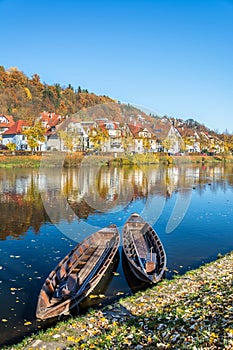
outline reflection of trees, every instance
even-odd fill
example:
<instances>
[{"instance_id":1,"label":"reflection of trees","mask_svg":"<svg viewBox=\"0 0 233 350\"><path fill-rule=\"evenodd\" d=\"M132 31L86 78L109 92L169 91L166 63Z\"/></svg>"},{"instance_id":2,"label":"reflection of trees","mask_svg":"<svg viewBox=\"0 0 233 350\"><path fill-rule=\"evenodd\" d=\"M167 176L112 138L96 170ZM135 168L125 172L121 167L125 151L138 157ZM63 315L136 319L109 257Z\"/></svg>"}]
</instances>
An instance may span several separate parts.
<instances>
[{"instance_id":1,"label":"reflection of trees","mask_svg":"<svg viewBox=\"0 0 233 350\"><path fill-rule=\"evenodd\" d=\"M122 201L122 204L127 204L123 201L127 199L128 201L147 198L148 194L163 196L167 198L171 197L175 192L179 192L185 196L196 187L200 195L206 190L208 184L212 182L211 190L216 192L218 188L224 189L225 184L233 185L233 177L228 174L232 174L233 166L229 167L209 165L206 166L189 164L181 166L149 166L110 168L104 167L99 169L95 177L91 168L84 168L72 175L67 173L67 183L69 183L69 191L66 186L65 196L66 194L68 201L74 209L79 218L87 218L88 213L93 213L95 210L88 200L89 198L93 198L93 203L99 203L94 201L98 196L104 201L108 202L109 209L117 205L117 200ZM132 190L132 195L129 199L127 193L129 186Z\"/></svg>"},{"instance_id":2,"label":"reflection of trees","mask_svg":"<svg viewBox=\"0 0 233 350\"><path fill-rule=\"evenodd\" d=\"M0 192L1 190L0 205L1 216L0 225L0 239L4 240L9 236L16 238L18 238L26 232L30 227L36 233L38 233L42 224L49 221L49 218L43 206L38 185L37 172L25 170L6 171L1 170L0 175Z\"/></svg>"},{"instance_id":3,"label":"reflection of trees","mask_svg":"<svg viewBox=\"0 0 233 350\"><path fill-rule=\"evenodd\" d=\"M70 202L70 205L74 212L77 217L81 219L81 218L86 219L87 219L89 215L94 213L95 211L95 209L90 206L86 203L84 199L80 201L82 202Z\"/></svg>"},{"instance_id":4,"label":"reflection of trees","mask_svg":"<svg viewBox=\"0 0 233 350\"><path fill-rule=\"evenodd\" d=\"M57 224L63 220L71 222L78 218L87 219L89 215L98 211L98 200L106 204L106 208L112 210L119 204L125 207L132 201L146 199L148 195L153 196L161 196L168 198L177 192L188 193L194 188L201 197L207 189L214 192L219 190L225 191L229 186L233 189L233 165L193 165L189 164L178 167L157 165L153 166L140 166L112 168L102 167L97 171L90 167L82 167L78 169L69 169L59 172L50 170L42 175L34 171L24 170L7 172L0 170L0 209L1 213L0 228L0 239L6 239L7 235L17 238L24 234L31 227L37 234L42 224L49 221ZM44 197L42 202L41 195Z\"/></svg>"},{"instance_id":5,"label":"reflection of trees","mask_svg":"<svg viewBox=\"0 0 233 350\"><path fill-rule=\"evenodd\" d=\"M19 238L22 235L31 227L36 234L40 231L41 224L49 220L44 209L40 198L37 192L35 192L35 196L31 195L29 199L24 195L19 195L8 193L3 194L1 198L0 204L1 210L0 233L0 239L5 240L7 236L11 236L15 238Z\"/></svg>"},{"instance_id":6,"label":"reflection of trees","mask_svg":"<svg viewBox=\"0 0 233 350\"><path fill-rule=\"evenodd\" d=\"M222 186L223 175L226 173L223 167L206 166L208 167L190 165L178 167L176 166L157 166L126 167L114 168L101 167L97 172L92 172L92 168L83 168L74 174L67 173L67 183L68 187L63 187L64 193L67 197L68 201L75 210L79 217L86 218L88 215L88 211L93 212L94 205L98 204L98 195L101 200L108 202L108 208L114 208L117 204L118 200L125 204L124 199L129 201L146 198L150 192L151 195L161 195L167 198L171 197L177 191L188 194L194 187L198 187L199 192L204 191L205 185L211 181L215 181L210 190L215 190L216 186ZM129 186L132 190L132 196L127 198L127 191L129 191ZM89 198L94 199L90 205Z\"/></svg>"}]
</instances>

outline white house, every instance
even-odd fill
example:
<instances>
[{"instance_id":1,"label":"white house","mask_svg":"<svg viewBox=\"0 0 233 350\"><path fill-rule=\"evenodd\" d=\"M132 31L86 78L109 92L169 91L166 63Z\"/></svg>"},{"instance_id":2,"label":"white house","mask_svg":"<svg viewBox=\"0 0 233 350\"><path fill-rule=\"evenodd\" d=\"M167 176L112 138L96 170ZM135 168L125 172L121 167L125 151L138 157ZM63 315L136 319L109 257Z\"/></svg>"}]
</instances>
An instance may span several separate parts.
<instances>
[{"instance_id":1,"label":"white house","mask_svg":"<svg viewBox=\"0 0 233 350\"><path fill-rule=\"evenodd\" d=\"M12 126L13 126L15 122L14 121L12 116L2 115L4 114L0 115L0 139L2 139L2 136L1 135L6 131Z\"/></svg>"},{"instance_id":2,"label":"white house","mask_svg":"<svg viewBox=\"0 0 233 350\"><path fill-rule=\"evenodd\" d=\"M30 147L28 146L27 139L26 135L24 135L23 131L30 127L30 123L26 121L20 120L17 121L17 122L2 134L2 142L5 146L9 143L14 143L16 146L16 150L30 150ZM37 151L45 151L46 149L46 143L39 143L38 148L37 146Z\"/></svg>"}]
</instances>

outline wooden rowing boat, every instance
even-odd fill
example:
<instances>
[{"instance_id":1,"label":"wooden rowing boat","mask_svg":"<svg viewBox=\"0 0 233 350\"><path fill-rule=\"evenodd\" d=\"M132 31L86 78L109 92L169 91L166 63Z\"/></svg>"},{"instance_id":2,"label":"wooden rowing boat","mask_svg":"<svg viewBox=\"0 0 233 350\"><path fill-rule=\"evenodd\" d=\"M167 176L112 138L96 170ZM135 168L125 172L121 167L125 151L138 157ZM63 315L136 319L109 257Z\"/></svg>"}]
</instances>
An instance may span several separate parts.
<instances>
[{"instance_id":1,"label":"wooden rowing boat","mask_svg":"<svg viewBox=\"0 0 233 350\"><path fill-rule=\"evenodd\" d=\"M123 250L127 259L131 269L135 276L139 279L145 282L153 283L157 283L163 276L165 271L166 265L166 254L160 239L152 227L146 222L136 212L129 217L123 228L123 232L122 236L123 242Z\"/></svg>"},{"instance_id":2,"label":"wooden rowing boat","mask_svg":"<svg viewBox=\"0 0 233 350\"><path fill-rule=\"evenodd\" d=\"M122 266L124 274L125 277L129 288L132 293L133 294L134 294L139 291L142 291L148 288L148 283L138 279L132 271L132 269L126 256L124 252L123 250L121 255L122 259Z\"/></svg>"},{"instance_id":3,"label":"wooden rowing boat","mask_svg":"<svg viewBox=\"0 0 233 350\"><path fill-rule=\"evenodd\" d=\"M66 256L62 260L48 276L43 285L39 295L36 311L37 318L44 320L50 318L59 316L63 314L68 314L72 308L79 304L98 284L112 262L117 252L119 245L119 233L115 225L111 225L94 233L85 239L79 244Z\"/></svg>"}]
</instances>

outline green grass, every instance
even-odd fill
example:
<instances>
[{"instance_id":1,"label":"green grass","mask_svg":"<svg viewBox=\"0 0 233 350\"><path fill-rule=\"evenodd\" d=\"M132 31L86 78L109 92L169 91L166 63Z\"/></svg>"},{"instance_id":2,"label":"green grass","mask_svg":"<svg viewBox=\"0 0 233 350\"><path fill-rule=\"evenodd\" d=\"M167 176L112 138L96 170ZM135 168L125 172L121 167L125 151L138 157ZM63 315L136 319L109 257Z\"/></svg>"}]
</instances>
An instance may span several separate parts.
<instances>
[{"instance_id":1,"label":"green grass","mask_svg":"<svg viewBox=\"0 0 233 350\"><path fill-rule=\"evenodd\" d=\"M33 155L21 156L14 155L10 156L1 156L0 159L0 168L39 168L40 164L41 158L40 156Z\"/></svg>"},{"instance_id":2,"label":"green grass","mask_svg":"<svg viewBox=\"0 0 233 350\"><path fill-rule=\"evenodd\" d=\"M105 154L86 156L81 153L69 153L59 156L59 153L55 153L51 156L44 154L43 158L39 155L13 155L9 154L0 154L0 168L39 168L41 163L41 159L43 159L43 166L50 168L51 167L61 167L61 159L64 158L63 167L68 168L72 168L79 167L81 163L84 165L89 166L93 165L114 166L148 164L162 164L169 165L176 164L176 165L188 163L198 164L199 163L213 163L226 162L228 163L233 162L233 156L228 156L226 157L221 155L215 156L203 156L197 155L185 156L169 156L165 154L155 154L151 153L135 154L122 154L118 153L118 157L114 158L114 156Z\"/></svg>"}]
</instances>

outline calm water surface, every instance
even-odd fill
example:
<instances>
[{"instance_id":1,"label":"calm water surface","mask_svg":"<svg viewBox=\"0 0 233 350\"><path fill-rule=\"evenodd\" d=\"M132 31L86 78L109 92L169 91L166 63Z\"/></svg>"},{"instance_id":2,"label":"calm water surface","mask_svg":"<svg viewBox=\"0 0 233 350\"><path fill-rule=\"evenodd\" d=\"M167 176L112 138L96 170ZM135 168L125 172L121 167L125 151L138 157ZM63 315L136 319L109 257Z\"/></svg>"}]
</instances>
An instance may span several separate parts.
<instances>
[{"instance_id":1,"label":"calm water surface","mask_svg":"<svg viewBox=\"0 0 233 350\"><path fill-rule=\"evenodd\" d=\"M167 253L168 267L167 278L171 278L177 271L181 274L206 262L216 259L217 255L233 250L233 165L197 166L186 165L181 167L146 166L142 167L103 168L84 168L60 171L54 170L0 170L0 211L1 215L0 226L0 292L1 300L0 323L0 345L14 342L30 332L45 326L51 322L38 322L35 318L35 311L38 295L45 278L60 260L81 240L98 229L115 222L121 231L125 221L132 212L137 212L153 225L160 237ZM88 299L80 307L84 312L86 307L108 303L121 296L132 294L139 286L144 288L130 273L126 261L122 258L121 247L112 268L95 292L97 294L104 294L106 298Z\"/></svg>"}]
</instances>

